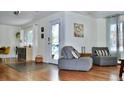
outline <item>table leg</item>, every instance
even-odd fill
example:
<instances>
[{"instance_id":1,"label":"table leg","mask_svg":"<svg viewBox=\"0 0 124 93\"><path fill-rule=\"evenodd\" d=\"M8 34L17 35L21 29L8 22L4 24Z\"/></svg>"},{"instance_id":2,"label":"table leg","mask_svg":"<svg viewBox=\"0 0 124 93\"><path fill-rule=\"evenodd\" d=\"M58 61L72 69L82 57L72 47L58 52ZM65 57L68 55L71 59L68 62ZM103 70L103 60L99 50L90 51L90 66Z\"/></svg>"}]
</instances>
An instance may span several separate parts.
<instances>
[{"instance_id":1,"label":"table leg","mask_svg":"<svg viewBox=\"0 0 124 93\"><path fill-rule=\"evenodd\" d=\"M121 61L121 64L119 76L121 79L123 71L124 62Z\"/></svg>"}]
</instances>

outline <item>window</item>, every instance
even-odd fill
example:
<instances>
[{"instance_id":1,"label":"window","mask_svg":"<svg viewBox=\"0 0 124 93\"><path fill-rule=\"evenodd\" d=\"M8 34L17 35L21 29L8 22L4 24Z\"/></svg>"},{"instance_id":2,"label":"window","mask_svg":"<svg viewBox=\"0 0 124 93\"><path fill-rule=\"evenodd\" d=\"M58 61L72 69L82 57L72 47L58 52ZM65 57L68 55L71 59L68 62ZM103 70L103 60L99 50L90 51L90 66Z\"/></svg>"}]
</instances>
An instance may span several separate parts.
<instances>
[{"instance_id":1,"label":"window","mask_svg":"<svg viewBox=\"0 0 124 93\"><path fill-rule=\"evenodd\" d=\"M119 26L120 27L119 32L119 51L121 51L122 53L123 49L123 23L121 22Z\"/></svg>"},{"instance_id":2,"label":"window","mask_svg":"<svg viewBox=\"0 0 124 93\"><path fill-rule=\"evenodd\" d=\"M117 41L116 35L117 37L116 32L116 27L117 29L116 24L111 24L110 27L110 39L111 43L110 41L110 47L111 51L116 51L117 50L116 47L117 44L116 39Z\"/></svg>"},{"instance_id":3,"label":"window","mask_svg":"<svg viewBox=\"0 0 124 93\"><path fill-rule=\"evenodd\" d=\"M106 21L107 22L106 26L107 24L107 33L106 34L107 38L107 42L106 40L107 44L107 47L109 47L111 54L112 55L117 56L119 58L124 57L123 53L124 51L124 43L123 45L124 42L123 37L124 39L123 35L124 37L123 33L124 27L124 15L123 17L121 16L114 16L112 17L108 17Z\"/></svg>"},{"instance_id":4,"label":"window","mask_svg":"<svg viewBox=\"0 0 124 93\"><path fill-rule=\"evenodd\" d=\"M117 29L117 25L115 24L111 24L110 29L110 42L111 40L110 47L111 51L117 51L117 30L115 29ZM119 51L121 51L122 53L123 49L123 30L122 26L123 28L123 23L121 22L118 26L119 27L118 32L118 45Z\"/></svg>"},{"instance_id":5,"label":"window","mask_svg":"<svg viewBox=\"0 0 124 93\"><path fill-rule=\"evenodd\" d=\"M31 45L32 47L33 39L33 31L31 30L27 31L24 32L24 37L25 45L27 46Z\"/></svg>"}]
</instances>

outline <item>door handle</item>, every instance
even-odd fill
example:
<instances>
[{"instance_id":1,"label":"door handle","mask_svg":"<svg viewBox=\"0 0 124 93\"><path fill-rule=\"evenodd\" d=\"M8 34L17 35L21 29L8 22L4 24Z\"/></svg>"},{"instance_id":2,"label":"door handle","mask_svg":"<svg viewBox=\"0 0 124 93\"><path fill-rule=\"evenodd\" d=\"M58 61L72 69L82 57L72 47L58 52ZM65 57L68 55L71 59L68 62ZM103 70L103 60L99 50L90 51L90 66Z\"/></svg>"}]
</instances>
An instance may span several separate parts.
<instances>
[{"instance_id":1,"label":"door handle","mask_svg":"<svg viewBox=\"0 0 124 93\"><path fill-rule=\"evenodd\" d=\"M48 44L51 44L50 39L50 37L48 37Z\"/></svg>"}]
</instances>

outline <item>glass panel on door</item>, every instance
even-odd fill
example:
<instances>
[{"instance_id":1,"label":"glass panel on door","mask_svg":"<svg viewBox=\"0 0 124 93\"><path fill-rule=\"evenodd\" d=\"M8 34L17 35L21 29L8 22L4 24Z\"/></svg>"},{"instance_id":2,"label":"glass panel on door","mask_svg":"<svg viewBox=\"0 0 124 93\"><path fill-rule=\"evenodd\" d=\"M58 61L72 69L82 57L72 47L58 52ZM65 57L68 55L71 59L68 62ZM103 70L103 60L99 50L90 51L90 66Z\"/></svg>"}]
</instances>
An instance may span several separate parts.
<instances>
[{"instance_id":1,"label":"glass panel on door","mask_svg":"<svg viewBox=\"0 0 124 93\"><path fill-rule=\"evenodd\" d=\"M59 24L58 23L53 25L52 26L52 59L53 59L57 60L59 57Z\"/></svg>"}]
</instances>

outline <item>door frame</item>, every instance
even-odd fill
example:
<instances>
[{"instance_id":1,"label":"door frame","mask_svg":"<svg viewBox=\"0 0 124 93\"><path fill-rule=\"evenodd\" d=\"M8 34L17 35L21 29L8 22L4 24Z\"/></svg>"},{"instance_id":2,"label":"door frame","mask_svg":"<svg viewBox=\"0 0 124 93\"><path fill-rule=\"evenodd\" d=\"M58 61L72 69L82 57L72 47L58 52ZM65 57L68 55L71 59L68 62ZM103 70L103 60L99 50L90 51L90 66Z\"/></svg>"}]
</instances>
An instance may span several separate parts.
<instances>
[{"instance_id":1,"label":"door frame","mask_svg":"<svg viewBox=\"0 0 124 93\"><path fill-rule=\"evenodd\" d=\"M51 54L52 56L52 25L57 24L59 24L59 56L60 57L61 52L60 54L61 50L62 42L60 41L62 41L60 33L61 35L62 33L61 34L62 28L62 23L60 19L56 19L49 22L49 24L48 38L48 45L47 43L48 47L48 54L47 52L49 59L48 57L49 63L56 64L58 64L58 60L53 60Z\"/></svg>"}]
</instances>

